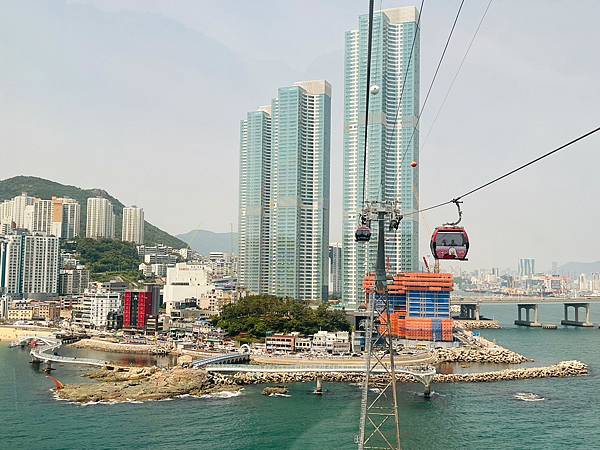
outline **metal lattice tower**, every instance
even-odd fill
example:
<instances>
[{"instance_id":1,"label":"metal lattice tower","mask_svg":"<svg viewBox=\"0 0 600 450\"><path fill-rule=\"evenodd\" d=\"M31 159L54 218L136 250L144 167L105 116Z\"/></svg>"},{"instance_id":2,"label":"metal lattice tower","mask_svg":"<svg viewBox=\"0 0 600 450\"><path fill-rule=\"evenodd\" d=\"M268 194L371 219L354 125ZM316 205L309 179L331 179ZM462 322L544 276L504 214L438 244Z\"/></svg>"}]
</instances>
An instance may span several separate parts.
<instances>
[{"instance_id":1,"label":"metal lattice tower","mask_svg":"<svg viewBox=\"0 0 600 450\"><path fill-rule=\"evenodd\" d=\"M378 224L378 245L376 269L375 294L368 296L365 344L366 364L361 404L361 410L360 429L358 439L358 450L369 449L400 449L400 434L393 341L389 316L384 322L380 319L390 311L389 300L387 293L387 279L385 265L385 224L386 216L392 216L398 214L396 206L388 203L372 203L365 208L362 216L370 220L376 220ZM374 375L377 370L379 375Z\"/></svg>"}]
</instances>

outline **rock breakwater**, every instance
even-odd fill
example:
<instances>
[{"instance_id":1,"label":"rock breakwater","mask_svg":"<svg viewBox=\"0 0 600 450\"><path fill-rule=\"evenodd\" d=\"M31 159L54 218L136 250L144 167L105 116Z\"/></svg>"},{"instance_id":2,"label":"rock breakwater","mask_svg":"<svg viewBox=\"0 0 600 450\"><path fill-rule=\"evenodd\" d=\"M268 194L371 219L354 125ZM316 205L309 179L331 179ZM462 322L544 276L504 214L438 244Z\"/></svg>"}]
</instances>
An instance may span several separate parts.
<instances>
[{"instance_id":1,"label":"rock breakwater","mask_svg":"<svg viewBox=\"0 0 600 450\"><path fill-rule=\"evenodd\" d=\"M436 374L433 379L433 383L478 382L488 382L546 378L561 378L587 375L589 371L587 365L579 361L565 361L546 367L537 367L508 369L478 373L456 374ZM361 383L365 375L361 373L317 373L313 372L293 373L264 373L238 373L230 375L214 374L215 382L220 385L281 384L314 382L318 376L325 382ZM419 382L416 378L408 374L397 374L396 378L399 383L410 383ZM372 377L374 383L383 382L385 378L381 375L376 375Z\"/></svg>"},{"instance_id":2,"label":"rock breakwater","mask_svg":"<svg viewBox=\"0 0 600 450\"><path fill-rule=\"evenodd\" d=\"M495 320L454 320L455 326L462 328L466 330L487 329L500 329L501 327L500 323Z\"/></svg>"},{"instance_id":3,"label":"rock breakwater","mask_svg":"<svg viewBox=\"0 0 600 450\"><path fill-rule=\"evenodd\" d=\"M435 363L460 362L483 363L508 364L520 364L529 361L529 359L520 354L499 346L481 347L471 346L473 347L440 348L435 351Z\"/></svg>"}]
</instances>

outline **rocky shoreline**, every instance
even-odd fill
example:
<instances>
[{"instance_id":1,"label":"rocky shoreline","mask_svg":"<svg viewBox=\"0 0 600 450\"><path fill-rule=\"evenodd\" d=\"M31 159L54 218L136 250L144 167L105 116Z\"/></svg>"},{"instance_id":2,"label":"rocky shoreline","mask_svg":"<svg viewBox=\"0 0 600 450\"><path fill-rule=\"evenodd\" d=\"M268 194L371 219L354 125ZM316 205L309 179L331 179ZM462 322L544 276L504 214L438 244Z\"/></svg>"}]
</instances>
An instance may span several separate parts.
<instances>
[{"instance_id":1,"label":"rocky shoreline","mask_svg":"<svg viewBox=\"0 0 600 450\"><path fill-rule=\"evenodd\" d=\"M170 399L182 396L202 396L218 393L225 390L231 391L240 389L231 385L217 384L211 375L202 370L178 368L166 369L159 369L155 367L148 367L144 368L122 369L113 369L103 368L86 375L98 383L76 384L65 384L63 388L56 391L56 397L61 400L66 400L79 403L120 403L136 401L153 401Z\"/></svg>"},{"instance_id":2,"label":"rocky shoreline","mask_svg":"<svg viewBox=\"0 0 600 450\"><path fill-rule=\"evenodd\" d=\"M152 367L149 368L113 369L103 368L86 375L98 383L76 384L67 384L55 392L58 399L81 403L115 403L165 400L189 395L199 397L225 392L237 391L245 385L260 384L276 384L280 386L293 383L314 383L317 377L326 382L353 383L362 383L365 374L332 372L324 373L309 372L295 373L242 373L228 374L208 373L204 370L184 368L160 369ZM578 360L560 362L546 367L517 368L477 373L455 374L436 374L433 379L433 383L479 382L489 382L547 378L562 378L588 375L589 371L588 366ZM414 383L419 381L409 374L397 374L397 382ZM384 382L383 375L374 375L373 383Z\"/></svg>"}]
</instances>

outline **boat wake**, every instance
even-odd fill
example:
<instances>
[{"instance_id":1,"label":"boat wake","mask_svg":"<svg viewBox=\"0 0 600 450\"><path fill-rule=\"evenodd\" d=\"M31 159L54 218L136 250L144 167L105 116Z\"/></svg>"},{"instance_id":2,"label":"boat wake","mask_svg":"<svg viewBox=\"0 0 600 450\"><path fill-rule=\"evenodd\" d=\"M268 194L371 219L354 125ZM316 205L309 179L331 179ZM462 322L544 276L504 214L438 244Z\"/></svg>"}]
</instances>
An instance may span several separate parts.
<instances>
[{"instance_id":1,"label":"boat wake","mask_svg":"<svg viewBox=\"0 0 600 450\"><path fill-rule=\"evenodd\" d=\"M546 397L543 397L537 394L533 393L526 393L520 392L513 395L513 398L517 400L529 402L533 402L544 401Z\"/></svg>"}]
</instances>

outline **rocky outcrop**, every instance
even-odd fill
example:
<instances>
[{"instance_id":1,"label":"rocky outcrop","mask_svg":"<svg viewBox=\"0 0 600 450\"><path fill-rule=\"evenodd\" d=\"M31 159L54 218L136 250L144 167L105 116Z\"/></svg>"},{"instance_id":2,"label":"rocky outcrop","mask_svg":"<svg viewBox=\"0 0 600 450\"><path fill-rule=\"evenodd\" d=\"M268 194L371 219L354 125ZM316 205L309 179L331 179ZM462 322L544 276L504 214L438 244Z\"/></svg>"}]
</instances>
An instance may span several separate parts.
<instances>
[{"instance_id":1,"label":"rocky outcrop","mask_svg":"<svg viewBox=\"0 0 600 450\"><path fill-rule=\"evenodd\" d=\"M499 346L483 347L471 346L473 347L466 347L444 348L436 349L435 354L435 363L458 362L486 363L505 364L518 364L529 361L525 356Z\"/></svg>"},{"instance_id":2,"label":"rocky outcrop","mask_svg":"<svg viewBox=\"0 0 600 450\"><path fill-rule=\"evenodd\" d=\"M232 385L222 385L216 384L212 376L204 370L176 368L164 370L154 368L116 369L112 370L104 368L94 372L88 376L100 382L88 384L67 384L61 389L57 391L58 398L81 403L98 402L122 402L139 401L162 400L184 395L200 396L226 390L232 390Z\"/></svg>"},{"instance_id":3,"label":"rocky outcrop","mask_svg":"<svg viewBox=\"0 0 600 450\"><path fill-rule=\"evenodd\" d=\"M274 386L270 387L265 387L262 392L262 394L268 396L279 395L283 395L288 394L288 388L285 386Z\"/></svg>"}]
</instances>

